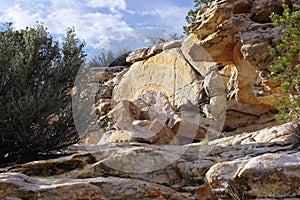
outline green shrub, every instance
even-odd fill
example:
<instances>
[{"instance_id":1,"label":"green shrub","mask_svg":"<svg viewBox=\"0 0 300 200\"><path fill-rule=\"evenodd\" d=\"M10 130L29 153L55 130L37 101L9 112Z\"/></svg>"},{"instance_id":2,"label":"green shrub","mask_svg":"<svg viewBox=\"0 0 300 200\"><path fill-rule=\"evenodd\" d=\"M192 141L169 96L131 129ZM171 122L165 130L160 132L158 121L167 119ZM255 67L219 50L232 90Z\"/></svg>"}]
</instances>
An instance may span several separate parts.
<instances>
[{"instance_id":1,"label":"green shrub","mask_svg":"<svg viewBox=\"0 0 300 200\"><path fill-rule=\"evenodd\" d=\"M132 63L127 63L126 60L127 56L132 52L127 47L125 48L119 48L117 52L113 53L113 52L109 50L107 51L101 51L99 55L93 57L91 61L88 63L88 67L92 68L93 67L104 67L123 66L130 66L131 64Z\"/></svg>"},{"instance_id":2,"label":"green shrub","mask_svg":"<svg viewBox=\"0 0 300 200\"><path fill-rule=\"evenodd\" d=\"M36 155L45 153L65 147L78 141L79 137L76 131L72 117L71 98L71 93L75 77L79 68L84 62L86 56L83 50L84 44L80 44L76 36L74 29L68 29L64 41L61 45L55 41L42 24L38 24L34 27L21 30L14 30L10 23L4 30L0 32L0 141L0 162L7 161L11 162L20 159L34 158Z\"/></svg>"},{"instance_id":3,"label":"green shrub","mask_svg":"<svg viewBox=\"0 0 300 200\"><path fill-rule=\"evenodd\" d=\"M283 5L284 11L282 15L278 15L273 12L270 17L273 22L275 27L283 27L282 35L281 39L280 44L274 47L269 47L270 54L277 57L275 64L270 67L271 72L270 76L270 80L276 82L280 83L281 91L276 96L280 96L278 105L275 106L279 112L276 117L279 121L284 122L300 119L300 41L300 17L299 6L295 5L291 8L286 5Z\"/></svg>"},{"instance_id":4,"label":"green shrub","mask_svg":"<svg viewBox=\"0 0 300 200\"><path fill-rule=\"evenodd\" d=\"M270 54L277 57L275 64L270 67L271 72L270 76L270 80L276 82L280 83L282 90L276 96L280 96L279 98L279 102L276 106L278 113L275 118L281 122L285 122L293 120L300 120L300 52L300 17L299 6L295 5L291 8L286 5L283 5L284 11L282 15L278 15L273 12L270 17L273 22L275 27L283 27L282 35L280 44L274 47L269 47Z\"/></svg>"}]
</instances>

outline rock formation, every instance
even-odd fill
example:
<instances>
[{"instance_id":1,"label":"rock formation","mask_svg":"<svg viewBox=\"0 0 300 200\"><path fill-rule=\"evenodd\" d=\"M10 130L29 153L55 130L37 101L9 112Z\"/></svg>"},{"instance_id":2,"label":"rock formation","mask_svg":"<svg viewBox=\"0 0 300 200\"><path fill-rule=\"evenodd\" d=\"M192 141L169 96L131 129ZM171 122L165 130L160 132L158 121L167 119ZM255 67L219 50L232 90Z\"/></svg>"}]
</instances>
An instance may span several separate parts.
<instances>
[{"instance_id":1,"label":"rock formation","mask_svg":"<svg viewBox=\"0 0 300 200\"><path fill-rule=\"evenodd\" d=\"M110 67L106 69L89 69L88 73L79 79L74 97L74 116L78 131L83 135L83 142L68 148L64 153L69 155L55 159L25 163L0 169L0 199L161 199L300 199L300 157L299 148L300 126L298 121L280 125L273 118L275 99L271 93L278 89L278 85L268 80L269 68L275 58L268 54L268 46L278 44L282 28L275 28L269 19L270 12L282 13L282 4L300 4L298 0L241 0L216 0L201 9L197 16L197 20L189 25L190 35L181 41L173 41L139 49L131 53L127 58L127 62L134 63L129 67Z\"/></svg>"},{"instance_id":2,"label":"rock formation","mask_svg":"<svg viewBox=\"0 0 300 200\"><path fill-rule=\"evenodd\" d=\"M300 125L295 123L289 123L259 131L223 138L207 143L196 143L184 145L157 145L141 143L115 143L99 145L75 145L68 148L65 152L71 155L55 159L32 162L0 169L0 199L75 199L165 199L169 200L202 199L292 199L300 199L300 178L299 173L300 167L299 138L296 134L300 131Z\"/></svg>"},{"instance_id":3,"label":"rock formation","mask_svg":"<svg viewBox=\"0 0 300 200\"><path fill-rule=\"evenodd\" d=\"M166 49L164 43L152 47L140 49L129 55L128 61L135 62L114 89L113 99L117 101L125 99L132 101L138 97L145 90L163 91L176 109L188 101L198 106L205 119L199 122L213 130L229 132L225 134L237 134L245 131L258 130L276 124L272 117L273 107L275 100L271 93L277 89L278 85L268 81L269 68L274 59L268 52L268 46L278 44L281 28L274 28L267 15L274 11L278 13L282 12L281 5L285 3L290 5L292 1L278 1L272 2L247 0L249 1L214 1L208 6L202 8L198 13L197 20L190 25L190 35L181 42L176 41ZM219 134L210 133L206 136L211 139L218 138ZM273 5L268 7L267 4Z\"/></svg>"}]
</instances>

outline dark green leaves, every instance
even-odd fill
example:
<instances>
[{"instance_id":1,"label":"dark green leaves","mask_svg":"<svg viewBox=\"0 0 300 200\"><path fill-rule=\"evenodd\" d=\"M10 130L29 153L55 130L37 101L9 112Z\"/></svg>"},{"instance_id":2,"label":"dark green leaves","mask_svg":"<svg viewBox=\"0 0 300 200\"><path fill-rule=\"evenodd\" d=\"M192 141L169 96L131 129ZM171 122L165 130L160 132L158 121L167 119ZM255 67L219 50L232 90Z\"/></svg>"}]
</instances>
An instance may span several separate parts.
<instances>
[{"instance_id":1,"label":"dark green leaves","mask_svg":"<svg viewBox=\"0 0 300 200\"><path fill-rule=\"evenodd\" d=\"M270 54L276 56L277 56L276 63L270 67L271 74L270 75L270 80L279 83L281 88L280 95L279 103L276 107L279 112L276 116L278 120L283 122L300 119L300 51L300 17L299 6L295 5L291 8L287 5L283 5L284 11L282 16L272 13L270 17L273 22L275 27L281 27L283 28L282 32L281 43L274 47L269 47Z\"/></svg>"},{"instance_id":2,"label":"dark green leaves","mask_svg":"<svg viewBox=\"0 0 300 200\"><path fill-rule=\"evenodd\" d=\"M38 23L34 27L21 30L14 30L11 24L4 30L0 32L0 121L0 160L7 158L14 160L20 158L26 154L34 156L34 155L51 151L68 145L74 143L78 139L74 131L75 127L72 123L71 95L68 91L72 88L78 70L85 61L85 54L83 50L84 44L80 44L76 36L74 29L68 29L64 42L60 45L47 31L43 24ZM49 115L58 116L58 121L49 124Z\"/></svg>"}]
</instances>

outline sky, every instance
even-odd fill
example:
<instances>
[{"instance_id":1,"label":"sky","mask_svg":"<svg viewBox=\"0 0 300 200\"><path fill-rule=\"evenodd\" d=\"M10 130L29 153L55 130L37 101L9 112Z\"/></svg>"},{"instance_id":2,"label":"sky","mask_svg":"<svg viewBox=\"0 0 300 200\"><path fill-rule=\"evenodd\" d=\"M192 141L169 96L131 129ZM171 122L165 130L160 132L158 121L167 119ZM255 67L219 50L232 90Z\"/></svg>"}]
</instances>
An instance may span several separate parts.
<instances>
[{"instance_id":1,"label":"sky","mask_svg":"<svg viewBox=\"0 0 300 200\"><path fill-rule=\"evenodd\" d=\"M194 3L193 0L0 0L0 21L3 25L6 22L12 22L15 29L21 29L27 27L32 27L37 21L43 22L53 36L61 40L68 27L75 27L76 33L78 37L86 42L86 49L90 52L100 49L114 50L119 47L127 47L130 49L140 46L147 42L147 38L161 34L182 33L182 26L186 25L185 16L189 9L193 8Z\"/></svg>"}]
</instances>

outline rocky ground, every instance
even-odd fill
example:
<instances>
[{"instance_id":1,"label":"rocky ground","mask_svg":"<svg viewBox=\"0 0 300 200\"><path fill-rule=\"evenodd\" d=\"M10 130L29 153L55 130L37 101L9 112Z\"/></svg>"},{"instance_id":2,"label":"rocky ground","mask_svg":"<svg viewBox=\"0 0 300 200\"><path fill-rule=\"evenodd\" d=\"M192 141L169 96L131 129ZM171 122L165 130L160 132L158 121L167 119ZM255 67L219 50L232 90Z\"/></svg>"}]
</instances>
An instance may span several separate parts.
<instances>
[{"instance_id":1,"label":"rocky ground","mask_svg":"<svg viewBox=\"0 0 300 200\"><path fill-rule=\"evenodd\" d=\"M299 138L296 134L300 126L294 123L289 123L283 125L272 127L260 131L222 138L205 144L201 143L196 143L178 146L174 145L159 145L136 143L116 143L101 145L84 144L71 146L68 150L71 155L55 159L32 162L1 169L0 178L0 199L131 199L266 199L300 199L300 167Z\"/></svg>"},{"instance_id":2,"label":"rocky ground","mask_svg":"<svg viewBox=\"0 0 300 200\"><path fill-rule=\"evenodd\" d=\"M268 17L272 11L280 13L282 4L300 3L296 0L241 0L216 0L211 4L202 8L197 15L197 20L190 25L191 34L181 41L173 41L136 50L127 57L128 62L133 63L130 67L116 66L105 69L91 68L76 84L73 106L76 127L82 136L82 143L70 147L64 152L65 156L54 159L35 161L0 169L0 199L110 199L265 199L300 199L300 164L299 141L300 126L298 121L280 125L274 118L274 97L272 93L278 89L278 84L268 81L269 67L275 58L268 54L268 46L278 44L282 28L274 28Z\"/></svg>"}]
</instances>

